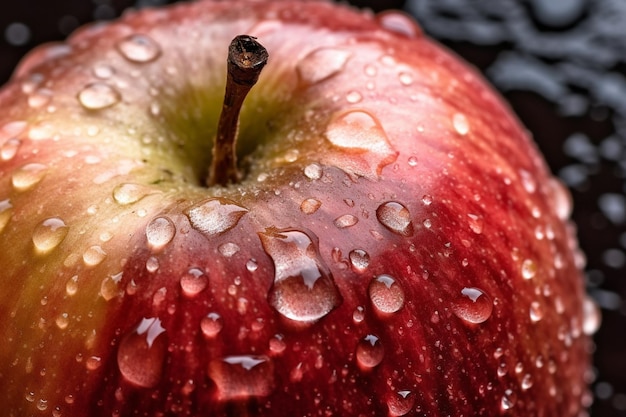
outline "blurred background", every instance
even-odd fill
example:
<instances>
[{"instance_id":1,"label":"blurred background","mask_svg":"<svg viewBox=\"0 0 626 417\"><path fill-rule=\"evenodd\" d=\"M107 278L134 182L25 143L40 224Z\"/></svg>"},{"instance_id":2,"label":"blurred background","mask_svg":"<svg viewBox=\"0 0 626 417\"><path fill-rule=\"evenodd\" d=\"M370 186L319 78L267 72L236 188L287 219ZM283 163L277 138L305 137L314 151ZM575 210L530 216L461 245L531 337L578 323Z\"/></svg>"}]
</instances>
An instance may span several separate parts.
<instances>
[{"instance_id":1,"label":"blurred background","mask_svg":"<svg viewBox=\"0 0 626 417\"><path fill-rule=\"evenodd\" d=\"M579 239L588 259L586 275L588 290L602 309L603 325L596 334L594 400L591 412L593 417L626 416L626 307L623 302L626 292L626 103L626 0L355 0L348 3L378 11L398 7L415 16L425 31L481 70L506 98L533 135L552 169L571 189L575 204L573 219L578 227ZM175 2L166 0L19 0L0 4L0 85L6 81L20 58L29 50L43 42L63 39L80 25L91 21L113 19L129 7L144 7Z\"/></svg>"}]
</instances>

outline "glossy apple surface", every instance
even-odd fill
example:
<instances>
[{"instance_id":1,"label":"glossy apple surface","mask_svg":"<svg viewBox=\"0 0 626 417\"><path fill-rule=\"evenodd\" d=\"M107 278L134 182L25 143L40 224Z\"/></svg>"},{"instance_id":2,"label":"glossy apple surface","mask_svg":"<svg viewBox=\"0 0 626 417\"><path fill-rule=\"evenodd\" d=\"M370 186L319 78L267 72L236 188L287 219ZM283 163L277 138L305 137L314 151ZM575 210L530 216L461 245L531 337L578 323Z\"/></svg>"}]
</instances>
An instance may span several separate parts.
<instances>
[{"instance_id":1,"label":"glossy apple surface","mask_svg":"<svg viewBox=\"0 0 626 417\"><path fill-rule=\"evenodd\" d=\"M316 415L355 416L539 415L577 416L588 403L590 336L598 319L584 292L580 269L583 264L568 217L572 207L566 189L553 177L515 116L472 70L426 38L405 16L389 12L378 16L324 2L203 2L128 14L120 21L81 29L64 44L40 47L24 61L0 94L0 265L3 290L0 294L0 396L7 415L97 416ZM242 109L238 149L243 180L236 185L204 187L224 91L226 50L232 38L243 33L257 37L270 53L269 62Z\"/></svg>"}]
</instances>

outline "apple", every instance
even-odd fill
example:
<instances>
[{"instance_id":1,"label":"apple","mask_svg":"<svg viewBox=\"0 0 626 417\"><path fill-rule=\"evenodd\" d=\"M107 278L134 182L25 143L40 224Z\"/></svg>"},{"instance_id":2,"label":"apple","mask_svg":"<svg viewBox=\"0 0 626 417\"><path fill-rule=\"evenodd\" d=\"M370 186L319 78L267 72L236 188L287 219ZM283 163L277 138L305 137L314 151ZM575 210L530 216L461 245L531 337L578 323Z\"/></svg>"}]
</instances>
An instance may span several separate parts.
<instances>
[{"instance_id":1,"label":"apple","mask_svg":"<svg viewBox=\"0 0 626 417\"><path fill-rule=\"evenodd\" d=\"M398 12L375 14L323 1L237 1L202 1L128 13L118 21L82 27L64 43L40 46L26 57L0 92L0 282L0 399L4 416L23 416L581 416L589 403L591 335L600 323L597 309L585 294L581 270L585 263L576 241L568 192L551 174L526 131L504 103L474 70L426 37L408 17Z\"/></svg>"}]
</instances>

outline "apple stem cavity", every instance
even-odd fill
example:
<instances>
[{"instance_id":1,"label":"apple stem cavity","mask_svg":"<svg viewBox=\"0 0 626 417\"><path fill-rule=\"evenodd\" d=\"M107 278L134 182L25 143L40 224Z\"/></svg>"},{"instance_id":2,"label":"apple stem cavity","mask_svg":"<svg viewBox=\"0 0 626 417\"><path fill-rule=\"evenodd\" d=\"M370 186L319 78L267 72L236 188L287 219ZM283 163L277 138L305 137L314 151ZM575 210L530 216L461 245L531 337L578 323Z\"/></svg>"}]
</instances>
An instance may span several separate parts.
<instances>
[{"instance_id":1,"label":"apple stem cavity","mask_svg":"<svg viewBox=\"0 0 626 417\"><path fill-rule=\"evenodd\" d=\"M239 115L244 101L250 90L256 83L262 70L268 61L268 52L254 37L246 35L239 35L234 38L229 47L227 63L227 76L223 106L217 129L217 134L213 148L213 157L207 181L208 186L220 185L225 187L229 184L237 183L241 180L239 171L237 167L236 145L239 123Z\"/></svg>"}]
</instances>

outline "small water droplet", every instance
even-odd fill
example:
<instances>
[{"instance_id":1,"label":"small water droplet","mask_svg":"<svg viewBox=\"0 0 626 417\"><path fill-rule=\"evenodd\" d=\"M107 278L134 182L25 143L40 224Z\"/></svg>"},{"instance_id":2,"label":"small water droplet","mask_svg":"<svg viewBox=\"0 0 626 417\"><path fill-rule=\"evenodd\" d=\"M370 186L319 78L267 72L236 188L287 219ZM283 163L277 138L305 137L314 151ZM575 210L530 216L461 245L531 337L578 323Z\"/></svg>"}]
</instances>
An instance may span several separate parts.
<instances>
[{"instance_id":1,"label":"small water droplet","mask_svg":"<svg viewBox=\"0 0 626 417\"><path fill-rule=\"evenodd\" d=\"M269 343L269 347L270 351L274 354L281 354L286 348L286 344L283 335L279 334L275 334L270 340Z\"/></svg>"},{"instance_id":2,"label":"small water droplet","mask_svg":"<svg viewBox=\"0 0 626 417\"><path fill-rule=\"evenodd\" d=\"M453 126L455 130L458 134L463 136L467 134L470 130L469 123L465 115L461 113L455 113L453 116L452 120Z\"/></svg>"},{"instance_id":3,"label":"small water droplet","mask_svg":"<svg viewBox=\"0 0 626 417\"><path fill-rule=\"evenodd\" d=\"M185 213L189 219L193 228L197 230L209 239L213 237L224 233L230 230L236 226L240 220L249 210L235 203L234 201L223 198L209 198L186 210Z\"/></svg>"},{"instance_id":4,"label":"small water droplet","mask_svg":"<svg viewBox=\"0 0 626 417\"><path fill-rule=\"evenodd\" d=\"M360 102L363 98L361 94L357 91L350 91L346 96L346 101L351 104L355 104Z\"/></svg>"},{"instance_id":5,"label":"small water droplet","mask_svg":"<svg viewBox=\"0 0 626 417\"><path fill-rule=\"evenodd\" d=\"M343 70L351 55L349 51L336 48L318 48L309 53L297 63L296 70L301 83L305 85L310 85L318 83L327 79L337 74Z\"/></svg>"},{"instance_id":6,"label":"small water droplet","mask_svg":"<svg viewBox=\"0 0 626 417\"><path fill-rule=\"evenodd\" d=\"M414 231L410 213L406 207L400 203L394 201L390 201L382 204L377 208L376 213L377 218L382 225L392 232L402 236L408 237L412 236Z\"/></svg>"},{"instance_id":7,"label":"small water droplet","mask_svg":"<svg viewBox=\"0 0 626 417\"><path fill-rule=\"evenodd\" d=\"M254 259L249 259L246 264L246 268L249 272L253 272L257 270L258 269L258 265L256 260Z\"/></svg>"},{"instance_id":8,"label":"small water droplet","mask_svg":"<svg viewBox=\"0 0 626 417\"><path fill-rule=\"evenodd\" d=\"M512 409L514 406L516 402L516 396L514 392L510 389L507 389L501 399L500 406L502 411L506 411Z\"/></svg>"},{"instance_id":9,"label":"small water droplet","mask_svg":"<svg viewBox=\"0 0 626 417\"><path fill-rule=\"evenodd\" d=\"M519 174L520 174L522 184L524 188L527 192L531 194L535 192L537 188L537 185L531 173L525 170L520 170Z\"/></svg>"},{"instance_id":10,"label":"small water droplet","mask_svg":"<svg viewBox=\"0 0 626 417\"><path fill-rule=\"evenodd\" d=\"M350 160L346 159L344 155L340 155L341 165L345 171L356 176L374 178L380 176L383 168L396 160L397 153L391 146L386 133L377 117L371 113L361 110L352 110L345 112L339 113L330 121L325 134L326 139L335 147L350 155Z\"/></svg>"},{"instance_id":11,"label":"small water droplet","mask_svg":"<svg viewBox=\"0 0 626 417\"><path fill-rule=\"evenodd\" d=\"M150 222L146 228L146 235L147 241L151 248L156 251L161 249L171 242L176 232L176 228L171 219L164 217L157 217Z\"/></svg>"},{"instance_id":12,"label":"small water droplet","mask_svg":"<svg viewBox=\"0 0 626 417\"><path fill-rule=\"evenodd\" d=\"M31 188L37 184L43 179L47 172L47 166L39 163L30 163L23 166L14 172L12 176L12 184L16 191L25 191Z\"/></svg>"},{"instance_id":13,"label":"small water droplet","mask_svg":"<svg viewBox=\"0 0 626 417\"><path fill-rule=\"evenodd\" d=\"M421 34L421 29L409 15L395 10L387 10L389 11L384 11L376 15L376 18L381 25L386 29L392 32L411 38L416 37Z\"/></svg>"},{"instance_id":14,"label":"small water droplet","mask_svg":"<svg viewBox=\"0 0 626 417\"><path fill-rule=\"evenodd\" d=\"M453 305L453 311L456 316L469 323L477 324L485 322L491 315L493 310L493 303L489 296L483 291L481 289L470 287L466 287L461 290L460 294L455 301Z\"/></svg>"},{"instance_id":15,"label":"small water droplet","mask_svg":"<svg viewBox=\"0 0 626 417\"><path fill-rule=\"evenodd\" d=\"M399 75L399 79L402 85L408 86L414 83L413 75L411 73L407 72L401 72Z\"/></svg>"},{"instance_id":16,"label":"small water droplet","mask_svg":"<svg viewBox=\"0 0 626 417\"><path fill-rule=\"evenodd\" d=\"M356 272L364 272L368 268L370 261L370 257L368 253L364 250L360 249L354 249L349 254L349 258L352 269Z\"/></svg>"},{"instance_id":17,"label":"small water droplet","mask_svg":"<svg viewBox=\"0 0 626 417\"><path fill-rule=\"evenodd\" d=\"M107 302L114 298L122 295L123 291L119 287L119 283L123 277L123 273L121 272L116 274L105 277L102 281L100 289L100 294Z\"/></svg>"},{"instance_id":18,"label":"small water droplet","mask_svg":"<svg viewBox=\"0 0 626 417\"><path fill-rule=\"evenodd\" d=\"M425 219L422 224L423 224L424 228L429 229L432 227L432 221L429 219Z\"/></svg>"},{"instance_id":19,"label":"small water droplet","mask_svg":"<svg viewBox=\"0 0 626 417\"><path fill-rule=\"evenodd\" d=\"M537 322L541 320L543 318L544 314L544 310L542 306L539 302L535 301L533 301L530 305L529 312L530 318L532 322Z\"/></svg>"},{"instance_id":20,"label":"small water droplet","mask_svg":"<svg viewBox=\"0 0 626 417\"><path fill-rule=\"evenodd\" d=\"M55 217L49 218L39 223L33 231L32 240L37 250L42 254L47 253L59 246L60 244L65 238L69 230L69 228L62 219Z\"/></svg>"},{"instance_id":21,"label":"small water droplet","mask_svg":"<svg viewBox=\"0 0 626 417\"><path fill-rule=\"evenodd\" d=\"M133 331L124 336L120 342L117 357L117 363L120 372L126 380L135 385L142 387L150 388L156 386L161 379L163 366L165 358L167 343L165 335L165 330L161 324L161 320L157 318L143 318Z\"/></svg>"},{"instance_id":22,"label":"small water droplet","mask_svg":"<svg viewBox=\"0 0 626 417\"><path fill-rule=\"evenodd\" d=\"M308 165L304 168L304 175L308 178L312 180L317 180L321 178L322 174L323 173L322 168L319 164L313 163Z\"/></svg>"},{"instance_id":23,"label":"small water droplet","mask_svg":"<svg viewBox=\"0 0 626 417\"><path fill-rule=\"evenodd\" d=\"M68 327L69 321L68 313L63 313L56 317L55 323L59 329L63 330L64 329Z\"/></svg>"},{"instance_id":24,"label":"small water droplet","mask_svg":"<svg viewBox=\"0 0 626 417\"><path fill-rule=\"evenodd\" d=\"M353 322L356 324L362 323L365 318L365 311L364 307L360 306L357 306L355 310L353 312Z\"/></svg>"},{"instance_id":25,"label":"small water droplet","mask_svg":"<svg viewBox=\"0 0 626 417\"><path fill-rule=\"evenodd\" d=\"M154 256L152 256L147 259L146 264L146 268L149 272L153 273L157 271L159 267L159 262L157 258Z\"/></svg>"},{"instance_id":26,"label":"small water droplet","mask_svg":"<svg viewBox=\"0 0 626 417\"><path fill-rule=\"evenodd\" d=\"M201 330L203 335L208 338L214 338L219 334L223 327L223 319L218 313L212 312L207 315L208 316L203 317L200 323Z\"/></svg>"},{"instance_id":27,"label":"small water droplet","mask_svg":"<svg viewBox=\"0 0 626 417\"><path fill-rule=\"evenodd\" d=\"M107 64L98 64L93 67L92 71L95 77L102 79L108 79L112 77L115 73L115 72L114 68Z\"/></svg>"},{"instance_id":28,"label":"small water droplet","mask_svg":"<svg viewBox=\"0 0 626 417\"><path fill-rule=\"evenodd\" d=\"M471 230L476 234L481 234L483 230L484 224L484 222L483 217L475 214L468 214L469 220L469 225Z\"/></svg>"},{"instance_id":29,"label":"small water droplet","mask_svg":"<svg viewBox=\"0 0 626 417\"><path fill-rule=\"evenodd\" d=\"M48 89L42 88L43 89L38 89L31 93L28 97L28 103L29 107L34 108L40 108L50 103L52 99L53 95L52 91Z\"/></svg>"},{"instance_id":30,"label":"small water droplet","mask_svg":"<svg viewBox=\"0 0 626 417\"><path fill-rule=\"evenodd\" d=\"M37 402L37 406L36 406L39 411L43 411L47 410L48 406L48 401L44 399L39 399Z\"/></svg>"},{"instance_id":31,"label":"small water droplet","mask_svg":"<svg viewBox=\"0 0 626 417\"><path fill-rule=\"evenodd\" d=\"M411 167L415 167L418 165L419 161L417 157L415 156L410 156L408 159L408 165Z\"/></svg>"},{"instance_id":32,"label":"small water droplet","mask_svg":"<svg viewBox=\"0 0 626 417\"><path fill-rule=\"evenodd\" d=\"M11 219L13 215L13 206L9 199L0 200L0 232L2 232L8 223Z\"/></svg>"},{"instance_id":33,"label":"small water droplet","mask_svg":"<svg viewBox=\"0 0 626 417\"><path fill-rule=\"evenodd\" d=\"M328 268L323 261L319 253L317 238L312 233L293 229L268 229L264 232L258 234L265 251L273 261L275 270L274 281L268 295L269 303L281 314L289 319L301 322L311 322L322 318L341 303L341 298Z\"/></svg>"},{"instance_id":34,"label":"small water droplet","mask_svg":"<svg viewBox=\"0 0 626 417\"><path fill-rule=\"evenodd\" d=\"M105 83L100 82L97 82L86 85L78 94L78 100L83 107L88 110L98 110L113 106L121 101L121 94L111 86Z\"/></svg>"},{"instance_id":35,"label":"small water droplet","mask_svg":"<svg viewBox=\"0 0 626 417\"><path fill-rule=\"evenodd\" d=\"M118 204L123 205L131 204L136 202L148 195L155 192L154 190L149 187L143 185L130 183L125 183L119 185L115 187L112 194L114 199Z\"/></svg>"},{"instance_id":36,"label":"small water droplet","mask_svg":"<svg viewBox=\"0 0 626 417\"><path fill-rule=\"evenodd\" d=\"M217 388L218 396L221 401L244 400L254 397L263 397L271 394L274 388L274 366L272 360L266 356L240 355L242 356L228 356L224 358L211 360L208 370L208 375L213 381Z\"/></svg>"},{"instance_id":37,"label":"small water droplet","mask_svg":"<svg viewBox=\"0 0 626 417\"><path fill-rule=\"evenodd\" d=\"M521 382L521 386L522 390L526 390L530 389L533 385L533 379L531 375L530 374L526 374L523 378Z\"/></svg>"},{"instance_id":38,"label":"small water droplet","mask_svg":"<svg viewBox=\"0 0 626 417\"><path fill-rule=\"evenodd\" d=\"M161 55L161 48L153 39L145 35L139 34L133 34L121 40L117 45L118 51L127 59L132 62L139 63L147 63L155 60Z\"/></svg>"},{"instance_id":39,"label":"small water droplet","mask_svg":"<svg viewBox=\"0 0 626 417\"><path fill-rule=\"evenodd\" d=\"M594 300L587 295L583 302L583 322L582 329L584 334L590 336L594 334L599 328L601 324L602 319L600 310Z\"/></svg>"},{"instance_id":40,"label":"small water droplet","mask_svg":"<svg viewBox=\"0 0 626 417\"><path fill-rule=\"evenodd\" d=\"M401 287L392 276L386 274L382 274L373 279L370 283L368 289L369 298L376 309L378 311L385 314L389 314L397 312L404 306L405 298L404 290Z\"/></svg>"},{"instance_id":41,"label":"small water droplet","mask_svg":"<svg viewBox=\"0 0 626 417\"><path fill-rule=\"evenodd\" d=\"M366 369L378 366L382 361L384 357L384 348L378 337L370 334L358 342L356 349L356 357L358 365L362 368Z\"/></svg>"},{"instance_id":42,"label":"small water droplet","mask_svg":"<svg viewBox=\"0 0 626 417\"><path fill-rule=\"evenodd\" d=\"M335 227L340 228L347 228L356 225L358 222L358 218L355 216L350 214L346 214L339 217L334 220L334 223Z\"/></svg>"},{"instance_id":43,"label":"small water droplet","mask_svg":"<svg viewBox=\"0 0 626 417\"><path fill-rule=\"evenodd\" d=\"M78 276L75 275L66 282L66 292L68 296L72 296L75 295L78 289Z\"/></svg>"},{"instance_id":44,"label":"small water droplet","mask_svg":"<svg viewBox=\"0 0 626 417\"><path fill-rule=\"evenodd\" d=\"M564 221L570 218L573 208L572 198L568 190L562 182L556 178L552 178L548 182L553 209L559 219Z\"/></svg>"},{"instance_id":45,"label":"small water droplet","mask_svg":"<svg viewBox=\"0 0 626 417\"><path fill-rule=\"evenodd\" d=\"M409 413L413 409L415 402L415 396L411 391L407 390L400 390L399 392L393 393L387 401L387 405L389 410L389 416L403 416Z\"/></svg>"},{"instance_id":46,"label":"small water droplet","mask_svg":"<svg viewBox=\"0 0 626 417\"><path fill-rule=\"evenodd\" d=\"M87 369L92 371L97 369L102 365L102 361L100 357L96 356L91 356L87 359L85 364Z\"/></svg>"},{"instance_id":47,"label":"small water droplet","mask_svg":"<svg viewBox=\"0 0 626 417\"><path fill-rule=\"evenodd\" d=\"M208 281L206 274L200 269L195 267L190 269L180 278L180 284L184 294L188 297L193 297L195 296L206 288Z\"/></svg>"},{"instance_id":48,"label":"small water droplet","mask_svg":"<svg viewBox=\"0 0 626 417\"><path fill-rule=\"evenodd\" d=\"M308 199L303 200L300 206L300 210L305 214L312 214L314 213L321 207L322 203L318 199L312 198L306 198Z\"/></svg>"},{"instance_id":49,"label":"small water droplet","mask_svg":"<svg viewBox=\"0 0 626 417\"><path fill-rule=\"evenodd\" d=\"M83 254L83 261L86 266L94 266L100 264L104 260L107 255L105 251L99 246L95 245L88 248Z\"/></svg>"},{"instance_id":50,"label":"small water droplet","mask_svg":"<svg viewBox=\"0 0 626 417\"><path fill-rule=\"evenodd\" d=\"M16 138L9 138L0 148L0 158L4 161L8 161L14 158L17 153L22 142Z\"/></svg>"},{"instance_id":51,"label":"small water droplet","mask_svg":"<svg viewBox=\"0 0 626 417\"><path fill-rule=\"evenodd\" d=\"M535 262L533 260L529 259L525 259L522 263L521 270L522 277L527 280L534 278L537 272L537 266Z\"/></svg>"},{"instance_id":52,"label":"small water droplet","mask_svg":"<svg viewBox=\"0 0 626 417\"><path fill-rule=\"evenodd\" d=\"M231 242L227 242L220 245L219 244L218 250L223 257L229 258L236 254L238 251L239 253L240 247L236 244Z\"/></svg>"}]
</instances>

